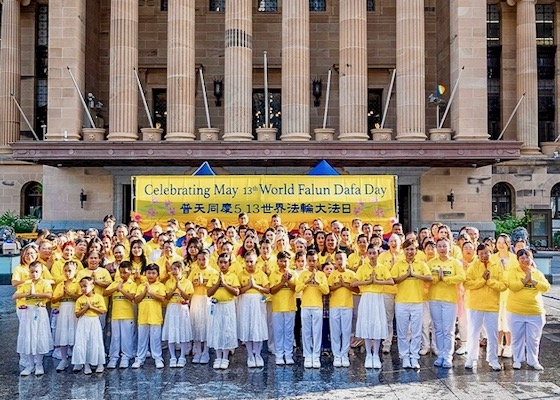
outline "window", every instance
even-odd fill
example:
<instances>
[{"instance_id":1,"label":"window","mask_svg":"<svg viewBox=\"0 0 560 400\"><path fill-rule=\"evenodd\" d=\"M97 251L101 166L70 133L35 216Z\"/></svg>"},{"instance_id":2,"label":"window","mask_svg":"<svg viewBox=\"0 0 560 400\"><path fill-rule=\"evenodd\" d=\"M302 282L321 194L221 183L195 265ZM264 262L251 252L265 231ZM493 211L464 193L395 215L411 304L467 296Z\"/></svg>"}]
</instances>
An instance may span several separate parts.
<instances>
[{"instance_id":1,"label":"window","mask_svg":"<svg viewBox=\"0 0 560 400\"><path fill-rule=\"evenodd\" d=\"M259 12L274 12L278 11L278 1L276 0L257 0L258 4L257 3L257 8Z\"/></svg>"},{"instance_id":2,"label":"window","mask_svg":"<svg viewBox=\"0 0 560 400\"><path fill-rule=\"evenodd\" d=\"M310 0L309 7L310 7L309 10L312 11L318 12L322 11L326 11L326 0Z\"/></svg>"},{"instance_id":3,"label":"window","mask_svg":"<svg viewBox=\"0 0 560 400\"><path fill-rule=\"evenodd\" d=\"M224 12L225 10L225 6L226 0L210 0L209 10L211 11L220 12Z\"/></svg>"},{"instance_id":4,"label":"window","mask_svg":"<svg viewBox=\"0 0 560 400\"><path fill-rule=\"evenodd\" d=\"M375 10L375 4L374 0L367 0L367 11L370 12L374 12Z\"/></svg>"},{"instance_id":5,"label":"window","mask_svg":"<svg viewBox=\"0 0 560 400\"><path fill-rule=\"evenodd\" d=\"M46 131L47 123L48 84L48 19L48 5L37 5L36 14L36 35L35 58L35 112L34 129L37 133L39 138L43 138Z\"/></svg>"},{"instance_id":6,"label":"window","mask_svg":"<svg viewBox=\"0 0 560 400\"><path fill-rule=\"evenodd\" d=\"M168 11L168 0L161 0L161 4L160 9L162 11Z\"/></svg>"},{"instance_id":7,"label":"window","mask_svg":"<svg viewBox=\"0 0 560 400\"><path fill-rule=\"evenodd\" d=\"M167 93L166 89L153 89L152 93L153 95L153 100L154 104L153 108L154 112L154 118L153 122L155 127L162 128L166 132L167 103Z\"/></svg>"},{"instance_id":8,"label":"window","mask_svg":"<svg viewBox=\"0 0 560 400\"><path fill-rule=\"evenodd\" d=\"M38 182L32 181L27 183L22 187L21 194L21 202L22 206L21 213L22 216L31 216L35 218L42 219L42 184Z\"/></svg>"},{"instance_id":9,"label":"window","mask_svg":"<svg viewBox=\"0 0 560 400\"><path fill-rule=\"evenodd\" d=\"M487 43L489 46L501 43L500 42L500 8L499 4L488 4L487 7Z\"/></svg>"},{"instance_id":10,"label":"window","mask_svg":"<svg viewBox=\"0 0 560 400\"><path fill-rule=\"evenodd\" d=\"M278 140L281 135L281 89L269 89L269 124L278 129L277 138ZM253 134L256 138L256 128L264 127L266 126L265 111L265 102L264 89L258 89L253 91Z\"/></svg>"},{"instance_id":11,"label":"window","mask_svg":"<svg viewBox=\"0 0 560 400\"><path fill-rule=\"evenodd\" d=\"M537 45L554 45L554 6L550 4L537 4L535 9L536 13L536 21Z\"/></svg>"},{"instance_id":12,"label":"window","mask_svg":"<svg viewBox=\"0 0 560 400\"><path fill-rule=\"evenodd\" d=\"M376 125L381 125L382 113L382 97L383 89L368 89L368 133L372 129L376 128Z\"/></svg>"},{"instance_id":13,"label":"window","mask_svg":"<svg viewBox=\"0 0 560 400\"><path fill-rule=\"evenodd\" d=\"M551 206L552 214L553 218L558 219L560 219L560 183L556 183L553 187L551 191Z\"/></svg>"},{"instance_id":14,"label":"window","mask_svg":"<svg viewBox=\"0 0 560 400\"><path fill-rule=\"evenodd\" d=\"M495 45L487 47L487 92L488 110L487 114L488 124L488 133L492 140L496 140L499 136L501 132L501 50L501 46Z\"/></svg>"},{"instance_id":15,"label":"window","mask_svg":"<svg viewBox=\"0 0 560 400\"><path fill-rule=\"evenodd\" d=\"M506 216L512 213L512 191L509 185L505 183L501 182L493 186L492 191L492 210L493 218Z\"/></svg>"},{"instance_id":16,"label":"window","mask_svg":"<svg viewBox=\"0 0 560 400\"><path fill-rule=\"evenodd\" d=\"M555 62L556 50L554 46L537 46L537 53L538 90L538 122L539 142L543 142L554 141L556 136L555 131Z\"/></svg>"}]
</instances>

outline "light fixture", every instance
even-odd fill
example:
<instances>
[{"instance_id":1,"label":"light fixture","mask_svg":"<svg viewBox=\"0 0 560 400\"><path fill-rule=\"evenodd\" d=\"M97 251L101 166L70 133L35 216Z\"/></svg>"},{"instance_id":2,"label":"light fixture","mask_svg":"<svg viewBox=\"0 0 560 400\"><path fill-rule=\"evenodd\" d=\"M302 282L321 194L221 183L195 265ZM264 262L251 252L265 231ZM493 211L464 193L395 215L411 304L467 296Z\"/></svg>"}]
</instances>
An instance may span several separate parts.
<instances>
[{"instance_id":1,"label":"light fixture","mask_svg":"<svg viewBox=\"0 0 560 400\"><path fill-rule=\"evenodd\" d=\"M450 204L452 210L453 208L455 199L454 194L454 192L452 188L450 192L447 196L447 200Z\"/></svg>"},{"instance_id":2,"label":"light fixture","mask_svg":"<svg viewBox=\"0 0 560 400\"><path fill-rule=\"evenodd\" d=\"M221 99L223 95L223 80L221 79L214 79L213 83L214 85L214 95L216 99L214 104L218 107L220 107L222 103L221 104Z\"/></svg>"},{"instance_id":3,"label":"light fixture","mask_svg":"<svg viewBox=\"0 0 560 400\"><path fill-rule=\"evenodd\" d=\"M84 207L84 203L87 202L87 194L85 194L83 189L81 189L80 195L79 199L80 198L81 209L85 208Z\"/></svg>"},{"instance_id":4,"label":"light fixture","mask_svg":"<svg viewBox=\"0 0 560 400\"><path fill-rule=\"evenodd\" d=\"M322 80L320 79L313 79L312 84L312 94L315 100L314 101L314 106L316 107L320 106L320 99L322 95Z\"/></svg>"}]
</instances>

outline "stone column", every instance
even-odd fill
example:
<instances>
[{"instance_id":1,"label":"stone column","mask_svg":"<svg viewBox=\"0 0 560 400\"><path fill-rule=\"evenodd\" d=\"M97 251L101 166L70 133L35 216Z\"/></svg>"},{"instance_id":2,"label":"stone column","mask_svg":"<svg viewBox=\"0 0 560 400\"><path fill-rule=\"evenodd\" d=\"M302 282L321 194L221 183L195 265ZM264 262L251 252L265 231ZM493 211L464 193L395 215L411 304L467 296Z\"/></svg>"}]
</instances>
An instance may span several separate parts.
<instances>
[{"instance_id":1,"label":"stone column","mask_svg":"<svg viewBox=\"0 0 560 400\"><path fill-rule=\"evenodd\" d=\"M282 7L282 131L281 140L304 141L310 139L310 83L310 50L309 27L309 2L298 0L284 0Z\"/></svg>"},{"instance_id":2,"label":"stone column","mask_svg":"<svg viewBox=\"0 0 560 400\"><path fill-rule=\"evenodd\" d=\"M424 15L424 0L396 0L396 6L396 64L397 74L396 78L397 100L397 140L408 140L421 141L426 139L425 128L425 101L426 97L425 86L425 38Z\"/></svg>"},{"instance_id":3,"label":"stone column","mask_svg":"<svg viewBox=\"0 0 560 400\"><path fill-rule=\"evenodd\" d=\"M227 2L225 13L225 62L224 85L224 131L223 140L228 141L248 141L253 139L252 130L252 0L236 0Z\"/></svg>"},{"instance_id":4,"label":"stone column","mask_svg":"<svg viewBox=\"0 0 560 400\"><path fill-rule=\"evenodd\" d=\"M167 78L167 140L195 140L195 134L195 4L195 0L170 0L168 12L168 55Z\"/></svg>"},{"instance_id":5,"label":"stone column","mask_svg":"<svg viewBox=\"0 0 560 400\"><path fill-rule=\"evenodd\" d=\"M85 63L86 23L85 19L86 5L86 0L74 0L70 2L63 0L49 0L49 28L48 61L49 68L48 81L47 140L80 140L82 126L90 127L89 122L84 122L84 110L79 95L74 86L68 67L72 73L81 92L85 97Z\"/></svg>"},{"instance_id":6,"label":"stone column","mask_svg":"<svg viewBox=\"0 0 560 400\"><path fill-rule=\"evenodd\" d=\"M110 39L109 117L109 131L108 140L117 141L133 141L138 139L138 88L135 76L134 69L138 70L138 0L111 0Z\"/></svg>"},{"instance_id":7,"label":"stone column","mask_svg":"<svg viewBox=\"0 0 560 400\"><path fill-rule=\"evenodd\" d=\"M20 2L17 0L4 0L2 9L0 53L0 153L8 154L12 152L9 143L18 141L20 132L20 115L16 105L11 97L12 92L19 102L21 89L21 64L20 55L21 51L20 20Z\"/></svg>"},{"instance_id":8,"label":"stone column","mask_svg":"<svg viewBox=\"0 0 560 400\"><path fill-rule=\"evenodd\" d=\"M340 94L340 121L339 140L365 140L369 139L367 124L368 81L367 58L367 5L365 1L359 0L345 0L340 3L340 76L339 80Z\"/></svg>"},{"instance_id":9,"label":"stone column","mask_svg":"<svg viewBox=\"0 0 560 400\"><path fill-rule=\"evenodd\" d=\"M521 150L522 155L541 155L538 145L538 86L537 63L536 30L535 0L517 0L517 32L516 36L517 40L517 100L525 93L525 98L517 113L517 140L523 142ZM507 1L511 5L511 0Z\"/></svg>"},{"instance_id":10,"label":"stone column","mask_svg":"<svg viewBox=\"0 0 560 400\"><path fill-rule=\"evenodd\" d=\"M451 79L450 86L456 83L463 67L465 67L450 110L450 116L451 127L455 132L455 140L488 140L487 102L487 0L450 0L450 37L455 39L451 40L450 51L450 59Z\"/></svg>"},{"instance_id":11,"label":"stone column","mask_svg":"<svg viewBox=\"0 0 560 400\"><path fill-rule=\"evenodd\" d=\"M516 73L516 9L507 5L506 3L501 3L501 40L502 52L501 77L500 81L501 87L501 106L502 112L500 129L502 129L509 118L510 114L514 109L518 101L517 96ZM517 140L517 120L513 118L508 128L504 133L503 140Z\"/></svg>"}]
</instances>

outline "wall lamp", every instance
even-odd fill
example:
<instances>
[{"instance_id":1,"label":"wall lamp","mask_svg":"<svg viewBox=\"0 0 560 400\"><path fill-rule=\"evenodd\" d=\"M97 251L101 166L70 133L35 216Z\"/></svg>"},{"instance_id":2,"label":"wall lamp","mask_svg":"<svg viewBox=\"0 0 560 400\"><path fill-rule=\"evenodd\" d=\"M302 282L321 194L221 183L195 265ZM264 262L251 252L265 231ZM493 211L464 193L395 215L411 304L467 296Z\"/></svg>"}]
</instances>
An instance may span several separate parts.
<instances>
[{"instance_id":1,"label":"wall lamp","mask_svg":"<svg viewBox=\"0 0 560 400\"><path fill-rule=\"evenodd\" d=\"M213 83L214 87L214 95L216 99L214 104L218 107L220 107L222 103L221 104L221 99L223 95L223 79L214 79Z\"/></svg>"},{"instance_id":2,"label":"wall lamp","mask_svg":"<svg viewBox=\"0 0 560 400\"><path fill-rule=\"evenodd\" d=\"M314 98L314 106L316 107L320 106L321 101L320 100L320 99L322 95L322 80L320 79L313 79L312 84L312 94Z\"/></svg>"},{"instance_id":3,"label":"wall lamp","mask_svg":"<svg viewBox=\"0 0 560 400\"><path fill-rule=\"evenodd\" d=\"M81 189L80 196L80 201L81 209L85 208L84 207L84 203L87 202L87 194L85 194L83 189Z\"/></svg>"},{"instance_id":4,"label":"wall lamp","mask_svg":"<svg viewBox=\"0 0 560 400\"><path fill-rule=\"evenodd\" d=\"M452 210L453 209L455 198L453 189L452 188L450 192L447 196L447 200L450 204Z\"/></svg>"}]
</instances>

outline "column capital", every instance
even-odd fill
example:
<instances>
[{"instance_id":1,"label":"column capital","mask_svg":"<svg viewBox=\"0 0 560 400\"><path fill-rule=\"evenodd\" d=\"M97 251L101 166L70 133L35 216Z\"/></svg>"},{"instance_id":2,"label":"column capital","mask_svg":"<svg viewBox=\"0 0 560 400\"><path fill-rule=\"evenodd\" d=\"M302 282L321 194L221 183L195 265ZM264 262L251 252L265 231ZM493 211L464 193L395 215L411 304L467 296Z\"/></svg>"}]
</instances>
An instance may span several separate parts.
<instances>
[{"instance_id":1,"label":"column capital","mask_svg":"<svg viewBox=\"0 0 560 400\"><path fill-rule=\"evenodd\" d=\"M517 5L517 3L521 2L536 3L536 0L507 0L507 3L508 5L513 7Z\"/></svg>"}]
</instances>

